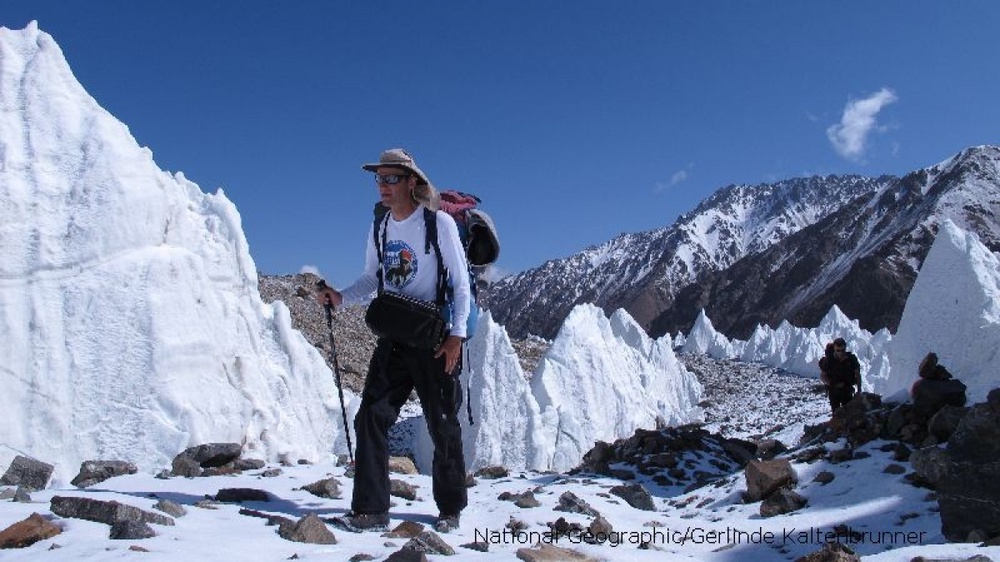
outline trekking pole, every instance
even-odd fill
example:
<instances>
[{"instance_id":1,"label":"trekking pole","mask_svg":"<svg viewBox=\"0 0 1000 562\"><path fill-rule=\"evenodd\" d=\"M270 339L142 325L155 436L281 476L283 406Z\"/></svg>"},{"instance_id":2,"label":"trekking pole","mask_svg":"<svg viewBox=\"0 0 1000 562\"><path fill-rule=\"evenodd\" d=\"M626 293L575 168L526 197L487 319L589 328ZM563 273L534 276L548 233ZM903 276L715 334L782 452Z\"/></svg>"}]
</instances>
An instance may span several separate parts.
<instances>
[{"instance_id":1,"label":"trekking pole","mask_svg":"<svg viewBox=\"0 0 1000 562\"><path fill-rule=\"evenodd\" d=\"M464 359L462 362L462 369L460 375L468 369L469 375L466 385L466 406L468 418L471 426L475 424L473 417L471 406L471 379L472 375L471 366L469 363L469 357L468 344L462 346L463 350Z\"/></svg>"},{"instance_id":2,"label":"trekking pole","mask_svg":"<svg viewBox=\"0 0 1000 562\"><path fill-rule=\"evenodd\" d=\"M353 450L350 431L348 423L341 377L337 361L337 354L333 329L332 318L332 304L327 296L324 305L329 335L330 345L330 358L333 366L333 370L338 391L347 443L350 463L354 464ZM321 291L329 288L324 279L320 279L316 284Z\"/></svg>"}]
</instances>

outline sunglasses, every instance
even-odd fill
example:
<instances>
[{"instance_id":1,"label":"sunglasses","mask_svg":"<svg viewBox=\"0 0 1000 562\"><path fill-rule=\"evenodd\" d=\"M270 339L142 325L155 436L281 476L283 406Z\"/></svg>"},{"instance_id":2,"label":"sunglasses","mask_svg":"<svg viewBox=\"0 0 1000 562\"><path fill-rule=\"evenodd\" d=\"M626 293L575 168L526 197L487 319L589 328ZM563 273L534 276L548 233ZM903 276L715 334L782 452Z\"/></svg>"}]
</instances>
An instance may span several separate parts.
<instances>
[{"instance_id":1,"label":"sunglasses","mask_svg":"<svg viewBox=\"0 0 1000 562\"><path fill-rule=\"evenodd\" d=\"M846 348L834 348L834 352L845 352L846 350Z\"/></svg>"},{"instance_id":2,"label":"sunglasses","mask_svg":"<svg viewBox=\"0 0 1000 562\"><path fill-rule=\"evenodd\" d=\"M409 174L392 174L382 175L375 173L375 181L377 185L385 184L386 185L395 185L401 181L405 178L409 177Z\"/></svg>"}]
</instances>

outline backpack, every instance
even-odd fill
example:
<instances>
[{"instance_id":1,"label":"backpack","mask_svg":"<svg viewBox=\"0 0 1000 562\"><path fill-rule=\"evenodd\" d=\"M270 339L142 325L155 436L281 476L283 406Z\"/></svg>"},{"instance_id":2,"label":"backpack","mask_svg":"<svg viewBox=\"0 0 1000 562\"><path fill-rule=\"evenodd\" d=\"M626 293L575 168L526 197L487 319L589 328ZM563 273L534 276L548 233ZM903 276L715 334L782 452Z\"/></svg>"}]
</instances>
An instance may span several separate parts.
<instances>
[{"instance_id":1,"label":"backpack","mask_svg":"<svg viewBox=\"0 0 1000 562\"><path fill-rule=\"evenodd\" d=\"M482 202L477 196L459 191L449 190L440 193L440 209L452 216L458 227L460 237L466 252L467 260L477 275L482 273L483 269L498 260L500 247L495 226L490 216L477 206Z\"/></svg>"},{"instance_id":2,"label":"backpack","mask_svg":"<svg viewBox=\"0 0 1000 562\"><path fill-rule=\"evenodd\" d=\"M499 243L495 227L491 218L477 206L481 201L477 196L452 190L440 191L440 209L452 216L457 225L460 239L466 254L470 284L471 303L466 332L468 340L474 335L479 316L478 297L480 283L487 267L496 261L499 255ZM433 246L437 256L439 276L439 284L444 276L440 275L444 268L437 236L437 225L434 213L425 209L424 215L426 236L425 253ZM380 202L376 202L374 210L376 246L379 242L378 237L379 229L389 209ZM451 322L452 312L452 289L447 285L443 302L439 302L442 306L442 314L447 322Z\"/></svg>"}]
</instances>

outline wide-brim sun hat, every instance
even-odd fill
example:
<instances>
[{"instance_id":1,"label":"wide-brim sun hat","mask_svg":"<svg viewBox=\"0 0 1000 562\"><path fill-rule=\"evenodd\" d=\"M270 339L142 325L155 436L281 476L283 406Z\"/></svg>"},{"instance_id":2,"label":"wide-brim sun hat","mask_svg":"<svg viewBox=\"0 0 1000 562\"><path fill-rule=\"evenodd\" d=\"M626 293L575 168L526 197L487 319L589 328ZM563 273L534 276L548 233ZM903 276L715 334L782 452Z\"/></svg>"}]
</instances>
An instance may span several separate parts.
<instances>
[{"instance_id":1,"label":"wide-brim sun hat","mask_svg":"<svg viewBox=\"0 0 1000 562\"><path fill-rule=\"evenodd\" d=\"M382 152L378 163L363 164L362 168L367 171L375 172L380 167L385 167L402 168L414 174L418 179L418 184L422 183L432 186L426 175L416 164L412 156L406 150L399 148L395 148L386 150Z\"/></svg>"}]
</instances>

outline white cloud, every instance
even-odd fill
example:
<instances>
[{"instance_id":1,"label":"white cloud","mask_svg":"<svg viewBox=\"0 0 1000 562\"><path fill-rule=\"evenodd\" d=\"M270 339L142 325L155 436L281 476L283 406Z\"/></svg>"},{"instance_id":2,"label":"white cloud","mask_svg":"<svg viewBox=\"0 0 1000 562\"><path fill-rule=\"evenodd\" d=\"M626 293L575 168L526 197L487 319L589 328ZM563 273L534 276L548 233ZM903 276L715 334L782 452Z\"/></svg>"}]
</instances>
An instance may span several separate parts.
<instances>
[{"instance_id":1,"label":"white cloud","mask_svg":"<svg viewBox=\"0 0 1000 562\"><path fill-rule=\"evenodd\" d=\"M489 266L488 266L485 272L485 278L489 283L493 283L499 281L504 278L510 275L511 273L505 269L501 268L494 264Z\"/></svg>"},{"instance_id":2,"label":"white cloud","mask_svg":"<svg viewBox=\"0 0 1000 562\"><path fill-rule=\"evenodd\" d=\"M321 277L320 271L317 266L313 265L303 265L300 269L299 273L302 274L311 273Z\"/></svg>"},{"instance_id":3,"label":"white cloud","mask_svg":"<svg viewBox=\"0 0 1000 562\"><path fill-rule=\"evenodd\" d=\"M887 87L882 89L865 99L849 101L845 108L840 123L832 125L827 129L827 135L835 150L842 156L850 160L858 160L864 155L869 135L877 126L876 116L886 106L898 100L896 93Z\"/></svg>"},{"instance_id":4,"label":"white cloud","mask_svg":"<svg viewBox=\"0 0 1000 562\"><path fill-rule=\"evenodd\" d=\"M680 170L673 174L668 183L660 182L656 182L654 185L654 193L661 193L687 180L688 176L687 170ZM692 168L693 164L688 166L688 169Z\"/></svg>"}]
</instances>

